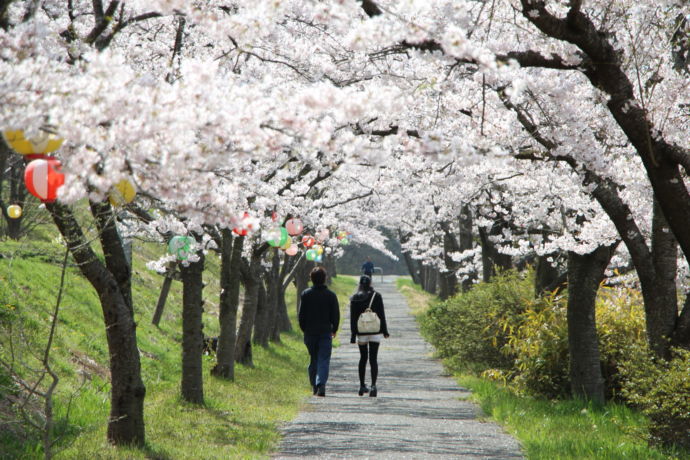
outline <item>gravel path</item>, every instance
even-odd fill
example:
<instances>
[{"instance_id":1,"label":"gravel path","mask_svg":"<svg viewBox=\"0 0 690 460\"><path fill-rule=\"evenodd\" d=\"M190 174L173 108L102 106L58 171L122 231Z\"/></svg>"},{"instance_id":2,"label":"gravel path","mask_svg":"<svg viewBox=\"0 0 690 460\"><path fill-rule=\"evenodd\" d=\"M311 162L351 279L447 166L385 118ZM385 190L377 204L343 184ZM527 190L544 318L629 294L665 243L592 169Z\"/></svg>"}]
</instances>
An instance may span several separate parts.
<instances>
[{"instance_id":1,"label":"gravel path","mask_svg":"<svg viewBox=\"0 0 690 460\"><path fill-rule=\"evenodd\" d=\"M279 453L273 458L284 459L293 458L420 459L425 458L514 459L522 458L519 444L496 424L479 421L480 410L473 404L462 400L469 394L468 390L461 388L450 378L444 377L441 364L429 358L433 349L421 337L403 296L396 290L394 277L387 277L382 283L376 275L374 288L383 295L391 337L382 343L379 353L378 397L358 396L357 366L359 355L357 346L349 344L349 314L346 314L340 334L342 345L334 350L325 398L311 397L307 405L294 420L283 427L283 437ZM369 368L366 378L369 384Z\"/></svg>"}]
</instances>

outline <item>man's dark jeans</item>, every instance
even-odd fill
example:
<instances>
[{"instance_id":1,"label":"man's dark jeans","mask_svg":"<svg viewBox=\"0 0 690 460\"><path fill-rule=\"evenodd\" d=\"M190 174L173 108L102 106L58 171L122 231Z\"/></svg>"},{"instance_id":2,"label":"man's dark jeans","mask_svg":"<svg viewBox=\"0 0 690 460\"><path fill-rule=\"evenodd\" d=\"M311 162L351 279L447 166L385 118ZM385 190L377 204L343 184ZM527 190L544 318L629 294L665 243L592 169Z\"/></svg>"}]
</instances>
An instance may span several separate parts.
<instances>
[{"instance_id":1,"label":"man's dark jeans","mask_svg":"<svg viewBox=\"0 0 690 460\"><path fill-rule=\"evenodd\" d=\"M332 348L332 338L331 333L323 333L325 334L304 335L304 342L310 355L310 363L308 367L308 373L310 382L312 386L326 385L328 378L329 366Z\"/></svg>"}]
</instances>

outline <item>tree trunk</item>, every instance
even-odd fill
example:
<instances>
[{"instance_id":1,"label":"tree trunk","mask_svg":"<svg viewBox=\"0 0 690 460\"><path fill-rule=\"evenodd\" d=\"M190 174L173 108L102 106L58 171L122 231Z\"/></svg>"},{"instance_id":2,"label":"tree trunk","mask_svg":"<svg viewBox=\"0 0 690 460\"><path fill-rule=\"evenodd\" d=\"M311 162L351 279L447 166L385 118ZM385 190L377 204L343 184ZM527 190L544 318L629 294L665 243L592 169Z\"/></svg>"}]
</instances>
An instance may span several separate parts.
<instances>
[{"instance_id":1,"label":"tree trunk","mask_svg":"<svg viewBox=\"0 0 690 460\"><path fill-rule=\"evenodd\" d=\"M409 252L403 252L403 258L405 262L408 272L412 279L413 283L421 285L421 279L419 271L418 263L412 258Z\"/></svg>"},{"instance_id":2,"label":"tree trunk","mask_svg":"<svg viewBox=\"0 0 690 460\"><path fill-rule=\"evenodd\" d=\"M0 211L7 225L7 236L13 240L17 240L21 237L21 233L23 216L16 218L11 218L8 213L7 207L12 204L20 205L23 209L25 198L26 189L24 186L23 181L24 161L17 155L13 154L12 150L4 141L4 139L0 139ZM9 194L7 202L3 200L2 194L5 189L4 184L4 180L7 176L9 180L8 188Z\"/></svg>"},{"instance_id":3,"label":"tree trunk","mask_svg":"<svg viewBox=\"0 0 690 460\"><path fill-rule=\"evenodd\" d=\"M603 402L605 398L605 386L602 373L595 316L595 301L600 284L604 278L605 271L617 244L612 247L599 247L594 252L582 255L572 252L568 253L568 303L567 310L571 389L574 396L579 396L597 402Z\"/></svg>"},{"instance_id":4,"label":"tree trunk","mask_svg":"<svg viewBox=\"0 0 690 460\"><path fill-rule=\"evenodd\" d=\"M253 367L252 347L252 333L257 310L258 295L260 279L259 275L260 271L261 257L260 253L256 248L252 251L252 255L249 264L243 261L243 266L241 276L245 291L242 315L238 332L235 353L235 361L248 366Z\"/></svg>"},{"instance_id":5,"label":"tree trunk","mask_svg":"<svg viewBox=\"0 0 690 460\"><path fill-rule=\"evenodd\" d=\"M152 325L158 326L166 303L170 288L172 284L173 278L166 274L161 290L154 314L152 320Z\"/></svg>"},{"instance_id":6,"label":"tree trunk","mask_svg":"<svg viewBox=\"0 0 690 460\"><path fill-rule=\"evenodd\" d=\"M220 284L221 289L219 313L220 332L216 356L217 362L210 374L234 381L234 370L237 318L237 313L239 304L240 282L240 266L243 246L245 237L241 236L233 238L232 233L229 229L222 229L221 269Z\"/></svg>"},{"instance_id":7,"label":"tree trunk","mask_svg":"<svg viewBox=\"0 0 690 460\"><path fill-rule=\"evenodd\" d=\"M183 301L182 320L183 324L181 393L184 400L192 403L203 404L204 400L203 391L203 371L202 366L203 344L203 325L202 321L203 303L202 293L203 289L203 282L202 278L204 266L204 256L200 250L197 254L201 259L196 262L190 263L185 267L182 263L180 268L183 286Z\"/></svg>"},{"instance_id":8,"label":"tree trunk","mask_svg":"<svg viewBox=\"0 0 690 460\"><path fill-rule=\"evenodd\" d=\"M550 254L541 256L537 256L534 284L535 297L541 296L552 286L556 283L559 278L559 273L557 268L546 259L556 257L555 253Z\"/></svg>"},{"instance_id":9,"label":"tree trunk","mask_svg":"<svg viewBox=\"0 0 690 460\"><path fill-rule=\"evenodd\" d=\"M459 265L452 259L451 254L460 252L460 247L450 225L447 222L440 224L444 232L443 239L443 246L444 250L443 254L446 271L439 272L439 297L444 300L454 295L457 291L457 280L456 271Z\"/></svg>"},{"instance_id":10,"label":"tree trunk","mask_svg":"<svg viewBox=\"0 0 690 460\"><path fill-rule=\"evenodd\" d=\"M496 245L490 238L501 234L501 225L494 223L488 233L485 227L479 227L479 234L482 250L483 274L483 282L490 282L493 276L495 276L497 267L504 270L511 268L512 264L511 257L507 255L500 253Z\"/></svg>"},{"instance_id":11,"label":"tree trunk","mask_svg":"<svg viewBox=\"0 0 690 460\"><path fill-rule=\"evenodd\" d=\"M103 313L110 358L111 386L111 403L107 434L108 440L117 445L132 445L143 446L145 442L145 429L143 413L143 404L146 390L141 377L140 358L137 346L136 329L130 295L122 292L120 281L124 280L130 272L129 267L126 263L121 243L113 239L113 235L118 234L110 229L100 233L101 244L104 248L106 266L101 262L91 247L73 215L68 207L55 202L46 204L46 208L51 214L56 224L80 270L97 292L100 300ZM114 220L109 217L113 213L105 213L99 217L94 216L101 227L110 225L114 226ZM105 201L102 206L107 209L108 205Z\"/></svg>"},{"instance_id":12,"label":"tree trunk","mask_svg":"<svg viewBox=\"0 0 690 460\"><path fill-rule=\"evenodd\" d=\"M459 250L462 252L472 250L474 246L472 229L473 225L472 213L468 205L464 205L459 216ZM474 274L466 277L462 282L462 291L466 292L470 290L476 278L476 272Z\"/></svg>"},{"instance_id":13,"label":"tree trunk","mask_svg":"<svg viewBox=\"0 0 690 460\"><path fill-rule=\"evenodd\" d=\"M288 314L287 305L285 299L285 289L280 287L278 299L278 328L279 332L288 332L292 330L292 325Z\"/></svg>"},{"instance_id":14,"label":"tree trunk","mask_svg":"<svg viewBox=\"0 0 690 460\"><path fill-rule=\"evenodd\" d=\"M313 262L308 261L303 257L299 262L295 272L296 298L296 311L299 315L300 301L300 295L303 291L309 287L309 275L314 265Z\"/></svg>"},{"instance_id":15,"label":"tree trunk","mask_svg":"<svg viewBox=\"0 0 690 460\"><path fill-rule=\"evenodd\" d=\"M336 259L332 254L327 254L324 258L324 265L326 269L331 282L332 282L332 278L337 278Z\"/></svg>"},{"instance_id":16,"label":"tree trunk","mask_svg":"<svg viewBox=\"0 0 690 460\"><path fill-rule=\"evenodd\" d=\"M271 324L270 317L274 314L273 307L273 299L269 299L266 287L263 281L260 281L258 287L258 294L256 314L254 323L252 340L254 345L258 345L263 347L267 347L270 333Z\"/></svg>"},{"instance_id":17,"label":"tree trunk","mask_svg":"<svg viewBox=\"0 0 690 460\"><path fill-rule=\"evenodd\" d=\"M431 294L436 294L438 277L437 274L438 272L436 268L428 266L422 265L422 273L423 277L422 288L427 292Z\"/></svg>"}]
</instances>

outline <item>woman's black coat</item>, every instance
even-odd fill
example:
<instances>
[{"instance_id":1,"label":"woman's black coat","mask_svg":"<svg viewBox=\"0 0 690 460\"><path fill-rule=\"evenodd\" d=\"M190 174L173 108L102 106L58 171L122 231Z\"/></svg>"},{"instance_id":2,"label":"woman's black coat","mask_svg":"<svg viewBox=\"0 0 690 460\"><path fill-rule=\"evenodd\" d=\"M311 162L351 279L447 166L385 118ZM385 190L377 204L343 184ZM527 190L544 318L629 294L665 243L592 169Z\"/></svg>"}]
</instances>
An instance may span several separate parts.
<instances>
[{"instance_id":1,"label":"woman's black coat","mask_svg":"<svg viewBox=\"0 0 690 460\"><path fill-rule=\"evenodd\" d=\"M355 343L356 335L364 335L383 334L388 337L388 332L382 296L373 290L368 291L359 291L352 296L350 302L350 309L351 343ZM364 312L369 305L372 295L375 295L371 308L379 317L381 324L380 330L376 332L360 334L357 329L357 321L362 312Z\"/></svg>"}]
</instances>

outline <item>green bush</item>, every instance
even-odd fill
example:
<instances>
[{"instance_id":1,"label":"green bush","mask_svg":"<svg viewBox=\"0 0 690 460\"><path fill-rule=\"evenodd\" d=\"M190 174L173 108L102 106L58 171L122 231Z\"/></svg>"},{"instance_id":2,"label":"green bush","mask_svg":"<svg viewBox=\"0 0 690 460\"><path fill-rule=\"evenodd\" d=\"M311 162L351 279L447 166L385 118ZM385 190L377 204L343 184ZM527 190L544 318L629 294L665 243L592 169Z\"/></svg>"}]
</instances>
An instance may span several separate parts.
<instances>
[{"instance_id":1,"label":"green bush","mask_svg":"<svg viewBox=\"0 0 690 460\"><path fill-rule=\"evenodd\" d=\"M623 401L621 391L624 377L619 368L620 365L633 350L647 351L645 317L641 292L628 288L614 288L602 286L599 291L597 302L596 317L603 376L606 382L607 398Z\"/></svg>"},{"instance_id":2,"label":"green bush","mask_svg":"<svg viewBox=\"0 0 690 460\"><path fill-rule=\"evenodd\" d=\"M492 283L479 283L468 292L459 294L445 301L432 306L421 318L422 331L435 347L439 356L448 360L453 367L479 372L489 369L500 369L508 371L513 367L514 356L500 351L506 346L510 331L501 325L517 323L516 319L533 300L532 284L524 275L511 270L497 275Z\"/></svg>"},{"instance_id":3,"label":"green bush","mask_svg":"<svg viewBox=\"0 0 690 460\"><path fill-rule=\"evenodd\" d=\"M569 396L569 364L567 330L567 295L556 294L535 299L533 293L532 272L519 273L508 271L498 275L491 283L480 283L469 292L460 294L444 302L432 306L422 318L422 329L436 348L440 357L445 358L455 367L481 373L486 377L511 383L513 388L524 393L552 398ZM603 374L609 398L620 397L622 381L618 366L631 348L646 350L644 310L639 292L632 289L601 286L597 300L596 315Z\"/></svg>"},{"instance_id":4,"label":"green bush","mask_svg":"<svg viewBox=\"0 0 690 460\"><path fill-rule=\"evenodd\" d=\"M514 357L514 363L512 386L521 392L553 398L566 397L569 393L567 319L567 310L566 299L558 294L543 297L529 305L513 324L502 323L509 333L507 343L502 352Z\"/></svg>"},{"instance_id":5,"label":"green bush","mask_svg":"<svg viewBox=\"0 0 690 460\"><path fill-rule=\"evenodd\" d=\"M665 361L651 356L649 352L639 349L633 349L628 352L627 359L621 363L621 371L625 378L622 392L626 399L639 408L650 420L649 434L651 443L668 446L675 445L690 450L690 350L674 349L671 361Z\"/></svg>"}]
</instances>

